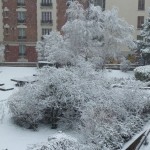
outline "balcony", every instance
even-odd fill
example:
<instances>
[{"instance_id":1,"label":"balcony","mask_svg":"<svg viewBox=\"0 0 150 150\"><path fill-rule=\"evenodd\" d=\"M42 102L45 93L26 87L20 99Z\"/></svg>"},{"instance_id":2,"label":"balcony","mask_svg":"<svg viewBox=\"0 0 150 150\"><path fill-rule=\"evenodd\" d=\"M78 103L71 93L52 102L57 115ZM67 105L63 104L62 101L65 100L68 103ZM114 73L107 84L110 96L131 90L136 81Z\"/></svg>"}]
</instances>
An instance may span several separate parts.
<instances>
[{"instance_id":1,"label":"balcony","mask_svg":"<svg viewBox=\"0 0 150 150\"><path fill-rule=\"evenodd\" d=\"M25 24L26 22L26 20L24 19L19 19L16 21L20 24Z\"/></svg>"},{"instance_id":2,"label":"balcony","mask_svg":"<svg viewBox=\"0 0 150 150\"><path fill-rule=\"evenodd\" d=\"M17 3L17 6L20 7L25 7L25 3Z\"/></svg>"},{"instance_id":3,"label":"balcony","mask_svg":"<svg viewBox=\"0 0 150 150\"><path fill-rule=\"evenodd\" d=\"M52 25L53 25L53 20L41 20L41 24Z\"/></svg>"},{"instance_id":4,"label":"balcony","mask_svg":"<svg viewBox=\"0 0 150 150\"><path fill-rule=\"evenodd\" d=\"M44 7L52 7L54 5L51 3L41 3L41 6Z\"/></svg>"},{"instance_id":5,"label":"balcony","mask_svg":"<svg viewBox=\"0 0 150 150\"><path fill-rule=\"evenodd\" d=\"M18 36L18 40L26 40L28 38L25 36Z\"/></svg>"}]
</instances>

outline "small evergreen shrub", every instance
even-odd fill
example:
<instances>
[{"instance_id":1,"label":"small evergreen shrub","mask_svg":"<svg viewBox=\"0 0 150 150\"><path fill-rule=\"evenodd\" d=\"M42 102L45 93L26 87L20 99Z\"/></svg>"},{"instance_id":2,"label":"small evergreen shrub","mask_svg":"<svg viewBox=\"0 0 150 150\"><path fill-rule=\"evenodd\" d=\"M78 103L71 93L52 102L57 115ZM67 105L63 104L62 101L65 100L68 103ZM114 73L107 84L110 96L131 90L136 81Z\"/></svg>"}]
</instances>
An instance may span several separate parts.
<instances>
[{"instance_id":1,"label":"small evergreen shrub","mask_svg":"<svg viewBox=\"0 0 150 150\"><path fill-rule=\"evenodd\" d=\"M137 80L146 81L150 81L150 65L146 65L148 66L141 66L134 69L134 73L135 77Z\"/></svg>"}]
</instances>

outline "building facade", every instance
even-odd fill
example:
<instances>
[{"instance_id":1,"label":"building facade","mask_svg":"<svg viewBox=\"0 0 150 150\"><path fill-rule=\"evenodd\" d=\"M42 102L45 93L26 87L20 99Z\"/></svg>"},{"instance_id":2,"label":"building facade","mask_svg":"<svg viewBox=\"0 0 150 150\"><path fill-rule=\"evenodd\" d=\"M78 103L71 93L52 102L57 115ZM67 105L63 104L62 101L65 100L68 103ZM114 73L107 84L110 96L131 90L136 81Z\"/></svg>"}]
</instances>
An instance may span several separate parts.
<instances>
[{"instance_id":1,"label":"building facade","mask_svg":"<svg viewBox=\"0 0 150 150\"><path fill-rule=\"evenodd\" d=\"M42 36L48 34L53 30L57 30L56 19L57 19L56 14L57 16L57 5L56 0L37 0L37 39L38 41L41 40Z\"/></svg>"},{"instance_id":2,"label":"building facade","mask_svg":"<svg viewBox=\"0 0 150 150\"><path fill-rule=\"evenodd\" d=\"M3 15L3 40L5 47L5 61L13 62L22 61L29 62L33 62L37 61L36 50L35 52L35 47L37 39L37 5L36 0L29 1L27 0L4 0L2 5Z\"/></svg>"},{"instance_id":3,"label":"building facade","mask_svg":"<svg viewBox=\"0 0 150 150\"><path fill-rule=\"evenodd\" d=\"M62 26L66 23L66 17L65 13L69 3L69 2L73 0L0 0L0 45L2 42L5 46L5 61L14 62L20 61L25 62L37 62L37 56L35 47L37 41L41 40L43 35L50 34L51 30L56 30L61 31ZM140 32L141 26L144 22L148 15L147 11L150 6L150 0L96 0L92 0L96 6L97 5L101 6L105 10L110 9L114 7L117 7L119 11L119 16L123 18L130 24L135 27L134 39L139 39L141 38L139 34ZM87 9L90 0L77 0Z\"/></svg>"},{"instance_id":4,"label":"building facade","mask_svg":"<svg viewBox=\"0 0 150 150\"><path fill-rule=\"evenodd\" d=\"M110 9L114 7L117 7L119 11L119 16L123 18L130 24L134 26L135 31L134 35L133 35L135 39L141 39L140 34L139 36L140 32L141 26L144 22L145 20L148 16L148 7L150 7L150 0L106 0L105 5L105 9Z\"/></svg>"}]
</instances>

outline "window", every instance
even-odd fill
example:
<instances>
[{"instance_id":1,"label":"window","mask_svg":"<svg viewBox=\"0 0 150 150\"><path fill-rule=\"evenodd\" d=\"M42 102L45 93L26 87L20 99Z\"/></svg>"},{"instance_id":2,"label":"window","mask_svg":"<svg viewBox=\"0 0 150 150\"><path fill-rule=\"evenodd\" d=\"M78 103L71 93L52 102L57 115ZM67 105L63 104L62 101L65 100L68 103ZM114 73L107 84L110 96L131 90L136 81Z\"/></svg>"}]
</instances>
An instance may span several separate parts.
<instances>
[{"instance_id":1,"label":"window","mask_svg":"<svg viewBox=\"0 0 150 150\"><path fill-rule=\"evenodd\" d=\"M25 12L21 11L19 12L18 13L18 22L20 23L24 23L26 18L25 16Z\"/></svg>"},{"instance_id":2,"label":"window","mask_svg":"<svg viewBox=\"0 0 150 150\"><path fill-rule=\"evenodd\" d=\"M43 28L42 31L42 35L49 35L52 30L53 29L47 28Z\"/></svg>"},{"instance_id":3,"label":"window","mask_svg":"<svg viewBox=\"0 0 150 150\"><path fill-rule=\"evenodd\" d=\"M145 10L145 0L138 0L138 10Z\"/></svg>"},{"instance_id":4,"label":"window","mask_svg":"<svg viewBox=\"0 0 150 150\"><path fill-rule=\"evenodd\" d=\"M41 5L44 6L52 6L52 0L42 0L42 1Z\"/></svg>"},{"instance_id":5,"label":"window","mask_svg":"<svg viewBox=\"0 0 150 150\"><path fill-rule=\"evenodd\" d=\"M25 39L26 37L26 33L24 28L19 28L19 34L18 39Z\"/></svg>"},{"instance_id":6,"label":"window","mask_svg":"<svg viewBox=\"0 0 150 150\"><path fill-rule=\"evenodd\" d=\"M42 12L42 23L51 23L52 21L52 13L50 12Z\"/></svg>"},{"instance_id":7,"label":"window","mask_svg":"<svg viewBox=\"0 0 150 150\"><path fill-rule=\"evenodd\" d=\"M17 0L17 3L22 4L26 3L25 2L24 0Z\"/></svg>"},{"instance_id":8,"label":"window","mask_svg":"<svg viewBox=\"0 0 150 150\"><path fill-rule=\"evenodd\" d=\"M105 0L94 0L94 5L97 6L101 6L104 11L105 7Z\"/></svg>"},{"instance_id":9,"label":"window","mask_svg":"<svg viewBox=\"0 0 150 150\"><path fill-rule=\"evenodd\" d=\"M4 18L8 18L8 11L4 11Z\"/></svg>"},{"instance_id":10,"label":"window","mask_svg":"<svg viewBox=\"0 0 150 150\"><path fill-rule=\"evenodd\" d=\"M9 33L9 28L5 28L5 35L8 35Z\"/></svg>"},{"instance_id":11,"label":"window","mask_svg":"<svg viewBox=\"0 0 150 150\"><path fill-rule=\"evenodd\" d=\"M138 16L137 27L138 29L142 27L142 25L144 22L144 16Z\"/></svg>"},{"instance_id":12,"label":"window","mask_svg":"<svg viewBox=\"0 0 150 150\"><path fill-rule=\"evenodd\" d=\"M19 45L19 55L20 57L24 57L26 54L26 46L24 45Z\"/></svg>"}]
</instances>

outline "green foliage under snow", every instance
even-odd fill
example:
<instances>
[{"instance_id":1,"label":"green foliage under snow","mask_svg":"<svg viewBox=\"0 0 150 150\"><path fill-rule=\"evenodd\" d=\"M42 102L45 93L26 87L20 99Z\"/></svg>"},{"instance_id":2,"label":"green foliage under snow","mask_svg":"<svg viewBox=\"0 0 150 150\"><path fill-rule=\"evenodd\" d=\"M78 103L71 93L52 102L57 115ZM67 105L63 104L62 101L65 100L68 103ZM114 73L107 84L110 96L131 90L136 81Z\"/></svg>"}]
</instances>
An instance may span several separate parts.
<instances>
[{"instance_id":1,"label":"green foliage under snow","mask_svg":"<svg viewBox=\"0 0 150 150\"><path fill-rule=\"evenodd\" d=\"M138 80L145 81L150 81L150 65L146 65L148 66L141 66L134 69L135 78Z\"/></svg>"}]
</instances>

